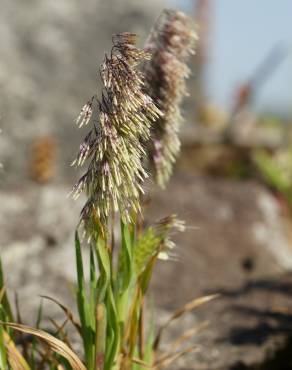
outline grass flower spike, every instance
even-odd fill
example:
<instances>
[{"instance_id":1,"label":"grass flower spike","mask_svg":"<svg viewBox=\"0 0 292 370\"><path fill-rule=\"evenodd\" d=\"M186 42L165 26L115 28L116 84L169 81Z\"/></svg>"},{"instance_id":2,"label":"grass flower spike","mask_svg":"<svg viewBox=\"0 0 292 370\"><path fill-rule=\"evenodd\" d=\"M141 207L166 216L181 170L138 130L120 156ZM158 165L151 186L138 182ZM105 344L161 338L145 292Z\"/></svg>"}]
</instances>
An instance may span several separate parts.
<instances>
[{"instance_id":1,"label":"grass flower spike","mask_svg":"<svg viewBox=\"0 0 292 370\"><path fill-rule=\"evenodd\" d=\"M75 164L83 165L86 160L90 160L87 172L81 178L72 191L77 197L84 188L87 192L88 200L82 211L81 219L87 223L96 219L100 220L102 224L106 224L111 211L119 211L124 221L129 223L131 211L140 212L139 198L142 191L141 183L148 176L142 166L142 162L146 154L143 143L149 140L151 123L162 115L149 96L142 90L144 85L143 76L137 69L138 63L150 57L148 53L135 47L136 38L134 34L124 33L113 36L113 46L110 56L106 55L100 70L100 74L103 86L102 96L99 101L94 97L84 106L77 120L80 126L88 123L92 115L94 102L97 102L97 116L91 130L87 135L81 145Z\"/></svg>"},{"instance_id":2,"label":"grass flower spike","mask_svg":"<svg viewBox=\"0 0 292 370\"><path fill-rule=\"evenodd\" d=\"M152 52L152 57L149 63L145 63L146 91L158 105L164 114L155 124L153 130L153 139L150 144L150 160L154 169L156 180L161 187L164 187L172 172L172 168L180 149L180 141L178 136L178 132L182 121L182 117L180 107L183 97L187 95L185 79L189 77L190 71L186 63L193 50L194 43L196 39L196 35L193 29L191 20L184 14L180 12L172 10L165 10L162 14L152 32L145 46L145 50Z\"/></svg>"}]
</instances>

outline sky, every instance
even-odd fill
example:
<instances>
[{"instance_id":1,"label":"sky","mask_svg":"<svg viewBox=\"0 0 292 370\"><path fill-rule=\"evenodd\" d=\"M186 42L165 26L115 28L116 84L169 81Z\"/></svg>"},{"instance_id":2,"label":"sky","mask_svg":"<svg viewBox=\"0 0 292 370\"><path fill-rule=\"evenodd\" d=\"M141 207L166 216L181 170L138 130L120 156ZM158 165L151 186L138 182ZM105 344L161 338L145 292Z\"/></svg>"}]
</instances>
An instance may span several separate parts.
<instances>
[{"instance_id":1,"label":"sky","mask_svg":"<svg viewBox=\"0 0 292 370\"><path fill-rule=\"evenodd\" d=\"M261 87L256 95L254 109L262 111L287 111L292 113L292 0L286 0L277 1L272 0L209 0L212 6L211 13L211 25L209 47L209 61L207 77L209 98L215 104L228 107L235 88L241 83L252 77L253 73L275 46L280 44L283 50L287 50L287 56ZM192 15L194 0L169 0L172 5Z\"/></svg>"}]
</instances>

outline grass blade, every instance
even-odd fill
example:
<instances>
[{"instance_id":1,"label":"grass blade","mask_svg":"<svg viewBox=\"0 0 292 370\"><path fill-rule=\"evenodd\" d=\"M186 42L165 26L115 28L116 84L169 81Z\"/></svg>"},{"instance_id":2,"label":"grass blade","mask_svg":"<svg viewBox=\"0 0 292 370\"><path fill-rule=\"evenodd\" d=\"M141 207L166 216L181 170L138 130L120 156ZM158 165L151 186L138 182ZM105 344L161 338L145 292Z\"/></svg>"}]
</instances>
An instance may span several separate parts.
<instances>
[{"instance_id":1,"label":"grass blade","mask_svg":"<svg viewBox=\"0 0 292 370\"><path fill-rule=\"evenodd\" d=\"M163 331L175 320L182 316L184 314L218 297L220 295L216 294L212 294L214 295L210 295L197 298L191 301L186 304L181 308L175 311L170 317L160 328L154 342L154 349L157 350L160 342Z\"/></svg>"},{"instance_id":2,"label":"grass blade","mask_svg":"<svg viewBox=\"0 0 292 370\"><path fill-rule=\"evenodd\" d=\"M88 370L94 369L94 338L95 324L93 327L90 317L90 308L86 296L85 283L83 266L83 262L81 250L80 240L78 235L78 231L76 229L75 236L75 249L76 257L77 279L77 303L78 309L81 325L85 356Z\"/></svg>"},{"instance_id":3,"label":"grass blade","mask_svg":"<svg viewBox=\"0 0 292 370\"><path fill-rule=\"evenodd\" d=\"M11 323L2 323L1 324L9 327L15 330L25 333L30 334L46 342L50 349L62 356L69 362L73 370L86 370L86 368L78 357L65 343L51 335L42 330L29 327L29 326L19 324Z\"/></svg>"},{"instance_id":4,"label":"grass blade","mask_svg":"<svg viewBox=\"0 0 292 370\"><path fill-rule=\"evenodd\" d=\"M121 236L122 240L121 251L119 258L119 266L118 273L119 291L121 295L124 291L126 291L130 284L133 273L133 250L132 246L130 229L133 225L126 224L121 221Z\"/></svg>"},{"instance_id":5,"label":"grass blade","mask_svg":"<svg viewBox=\"0 0 292 370\"><path fill-rule=\"evenodd\" d=\"M29 366L24 358L18 350L12 339L10 337L7 332L5 332L2 327L1 329L3 330L3 334L5 345L7 352L8 361L10 365L13 370L30 370Z\"/></svg>"},{"instance_id":6,"label":"grass blade","mask_svg":"<svg viewBox=\"0 0 292 370\"><path fill-rule=\"evenodd\" d=\"M170 364L174 362L179 358L187 354L187 353L191 353L197 351L198 351L198 347L194 345L175 353L172 352L167 354L161 358L155 363L153 368L157 370L160 369L162 369L169 366Z\"/></svg>"},{"instance_id":7,"label":"grass blade","mask_svg":"<svg viewBox=\"0 0 292 370\"><path fill-rule=\"evenodd\" d=\"M80 335L82 335L82 331L81 327L79 323L74 316L71 310L69 309L57 300L54 298L48 296L42 295L41 297L43 298L51 301L58 305L63 311L66 315L69 320L73 325L76 329Z\"/></svg>"},{"instance_id":8,"label":"grass blade","mask_svg":"<svg viewBox=\"0 0 292 370\"><path fill-rule=\"evenodd\" d=\"M105 358L105 353L106 333L107 321L105 305L101 303L97 306L96 313L96 351L95 358L96 370L102 370Z\"/></svg>"},{"instance_id":9,"label":"grass blade","mask_svg":"<svg viewBox=\"0 0 292 370\"><path fill-rule=\"evenodd\" d=\"M1 300L1 304L3 307L7 317L9 321L14 321L14 319L12 311L7 294L4 282L4 275L2 265L2 261L0 257L0 290L4 289L3 290L3 292Z\"/></svg>"},{"instance_id":10,"label":"grass blade","mask_svg":"<svg viewBox=\"0 0 292 370\"><path fill-rule=\"evenodd\" d=\"M6 369L7 367L7 356L5 344L5 339L4 334L5 336L5 332L3 328L4 327L0 327L0 368L2 369Z\"/></svg>"}]
</instances>

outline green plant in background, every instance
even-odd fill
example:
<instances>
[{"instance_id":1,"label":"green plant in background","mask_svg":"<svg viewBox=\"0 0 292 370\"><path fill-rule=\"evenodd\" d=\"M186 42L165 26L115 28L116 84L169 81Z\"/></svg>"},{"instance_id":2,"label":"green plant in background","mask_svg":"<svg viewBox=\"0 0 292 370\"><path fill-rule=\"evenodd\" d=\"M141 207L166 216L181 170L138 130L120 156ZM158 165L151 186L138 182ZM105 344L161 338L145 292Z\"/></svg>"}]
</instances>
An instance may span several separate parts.
<instances>
[{"instance_id":1,"label":"green plant in background","mask_svg":"<svg viewBox=\"0 0 292 370\"><path fill-rule=\"evenodd\" d=\"M80 222L75 233L75 246L77 273L76 298L79 320L75 318L72 312L56 300L52 299L65 313L67 319L61 326L54 322L55 332L50 334L39 328L41 308L36 329L25 326L19 321L15 323L6 293L1 268L0 275L1 328L0 333L0 367L24 370L43 368L55 369L102 370L158 369L167 366L178 357L192 350L194 346L174 351L178 344L189 338L190 334L182 336L173 346L170 352L161 354L158 349L162 334L172 321L188 311L210 300L213 296L195 300L173 314L156 336L150 318L145 321L144 302L155 264L159 258L166 259L174 244L171 239L173 232L185 230L184 223L171 215L143 230L141 199L144 181L148 175L144 167L150 159L158 184L165 186L179 150L178 130L181 119L179 104L186 93L184 80L190 75L186 64L195 36L188 18L180 12L165 11L153 31L145 50L136 48L136 38L134 34L126 33L114 35L112 51L105 58L100 70L103 89L99 100L95 95L83 107L77 121L79 127L92 123L91 128L81 145L74 165L81 166L88 162L86 171L72 190L73 197L78 197L81 192L86 191L87 200L81 212ZM83 343L84 361L73 351L64 326L69 320L75 327ZM46 343L46 351L34 340L21 354L15 345L14 331L31 335ZM90 260L88 273L84 271L83 253L89 253ZM137 68L144 61L143 72Z\"/></svg>"},{"instance_id":2,"label":"green plant in background","mask_svg":"<svg viewBox=\"0 0 292 370\"><path fill-rule=\"evenodd\" d=\"M292 148L284 148L286 149L281 149L272 155L263 150L259 150L254 152L253 158L256 165L265 180L269 186L273 188L277 191L281 193L287 200L290 206L292 206Z\"/></svg>"}]
</instances>

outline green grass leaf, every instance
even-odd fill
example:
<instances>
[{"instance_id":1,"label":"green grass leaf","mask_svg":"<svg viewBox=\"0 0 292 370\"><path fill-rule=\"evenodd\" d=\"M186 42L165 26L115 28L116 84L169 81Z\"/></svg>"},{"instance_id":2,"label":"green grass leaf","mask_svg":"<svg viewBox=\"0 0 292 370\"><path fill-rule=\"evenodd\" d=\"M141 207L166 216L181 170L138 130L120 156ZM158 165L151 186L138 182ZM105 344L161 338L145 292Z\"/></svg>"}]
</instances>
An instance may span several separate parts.
<instances>
[{"instance_id":1,"label":"green grass leaf","mask_svg":"<svg viewBox=\"0 0 292 370\"><path fill-rule=\"evenodd\" d=\"M75 238L75 250L76 256L77 278L77 303L78 309L81 325L83 342L87 368L89 370L94 369L94 355L95 339L94 341L95 333L95 326L92 325L92 320L90 307L87 298L86 294L84 273L83 264L80 241L77 230L76 229Z\"/></svg>"},{"instance_id":2,"label":"green grass leaf","mask_svg":"<svg viewBox=\"0 0 292 370\"><path fill-rule=\"evenodd\" d=\"M126 224L121 220L121 237L122 241L120 253L119 258L118 275L118 289L121 295L129 287L131 280L133 276L133 247L131 233L131 229L134 225Z\"/></svg>"},{"instance_id":3,"label":"green grass leaf","mask_svg":"<svg viewBox=\"0 0 292 370\"><path fill-rule=\"evenodd\" d=\"M146 267L153 256L157 253L157 249L161 241L161 238L155 234L153 227L149 227L142 235L138 240L135 246L134 251L134 266L136 274L140 275Z\"/></svg>"},{"instance_id":4,"label":"green grass leaf","mask_svg":"<svg viewBox=\"0 0 292 370\"><path fill-rule=\"evenodd\" d=\"M0 257L0 291L2 292L1 303L2 306L6 314L9 321L14 321L14 319L11 307L6 291L4 280L4 275L2 265L2 261Z\"/></svg>"}]
</instances>

